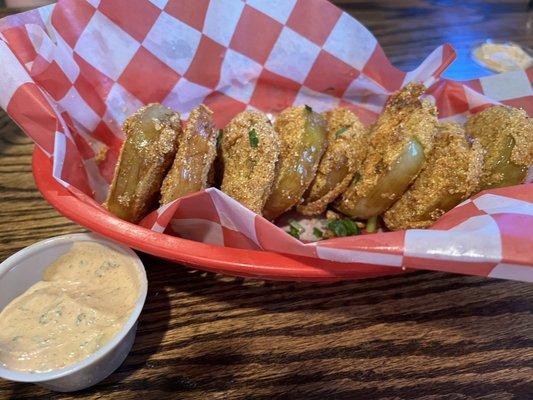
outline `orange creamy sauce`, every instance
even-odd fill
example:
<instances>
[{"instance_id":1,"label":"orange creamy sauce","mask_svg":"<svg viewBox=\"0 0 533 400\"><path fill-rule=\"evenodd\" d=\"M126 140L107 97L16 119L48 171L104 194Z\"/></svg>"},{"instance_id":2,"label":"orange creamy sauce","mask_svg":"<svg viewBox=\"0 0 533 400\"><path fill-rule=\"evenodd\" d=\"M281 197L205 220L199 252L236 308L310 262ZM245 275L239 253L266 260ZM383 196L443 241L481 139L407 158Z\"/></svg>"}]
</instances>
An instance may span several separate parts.
<instances>
[{"instance_id":1,"label":"orange creamy sauce","mask_svg":"<svg viewBox=\"0 0 533 400\"><path fill-rule=\"evenodd\" d=\"M120 330L131 314L139 294L140 279L133 258L94 242L76 242L69 251L58 259L46 269L43 279L7 305L0 313L0 364L9 369L28 372L46 372L65 367L86 358L111 340Z\"/></svg>"}]
</instances>

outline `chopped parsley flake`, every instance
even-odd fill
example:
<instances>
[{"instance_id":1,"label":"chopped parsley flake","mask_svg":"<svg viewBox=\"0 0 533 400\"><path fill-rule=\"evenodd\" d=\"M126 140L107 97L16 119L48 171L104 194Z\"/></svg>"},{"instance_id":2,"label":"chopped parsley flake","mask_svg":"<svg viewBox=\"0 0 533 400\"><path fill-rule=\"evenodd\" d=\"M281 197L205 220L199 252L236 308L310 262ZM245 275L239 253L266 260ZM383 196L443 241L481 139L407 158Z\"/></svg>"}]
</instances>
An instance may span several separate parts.
<instances>
[{"instance_id":1,"label":"chopped parsley flake","mask_svg":"<svg viewBox=\"0 0 533 400\"><path fill-rule=\"evenodd\" d=\"M356 172L352 180L351 185L353 185L357 183L360 179L361 177L360 173Z\"/></svg>"},{"instance_id":2,"label":"chopped parsley flake","mask_svg":"<svg viewBox=\"0 0 533 400\"><path fill-rule=\"evenodd\" d=\"M339 237L358 235L361 232L355 222L349 219L336 219L338 220L333 220L328 223L327 228L332 232L334 236Z\"/></svg>"},{"instance_id":3,"label":"chopped parsley flake","mask_svg":"<svg viewBox=\"0 0 533 400\"><path fill-rule=\"evenodd\" d=\"M256 133L255 129L251 129L248 133L250 145L253 148L257 148L259 143L259 140Z\"/></svg>"},{"instance_id":4,"label":"chopped parsley flake","mask_svg":"<svg viewBox=\"0 0 533 400\"><path fill-rule=\"evenodd\" d=\"M335 137L338 138L345 132L349 129L345 127L342 127L344 128L340 128L335 134Z\"/></svg>"},{"instance_id":5,"label":"chopped parsley flake","mask_svg":"<svg viewBox=\"0 0 533 400\"><path fill-rule=\"evenodd\" d=\"M45 325L43 324L47 324L49 322L50 318L48 314L48 312L46 312L41 315L39 319L39 323Z\"/></svg>"},{"instance_id":6,"label":"chopped parsley flake","mask_svg":"<svg viewBox=\"0 0 533 400\"><path fill-rule=\"evenodd\" d=\"M79 326L83 321L84 320L86 319L86 314L84 313L79 314L76 318L76 325Z\"/></svg>"},{"instance_id":7,"label":"chopped parsley flake","mask_svg":"<svg viewBox=\"0 0 533 400\"><path fill-rule=\"evenodd\" d=\"M306 104L305 106L305 110L310 113L314 111L313 110L312 107Z\"/></svg>"},{"instance_id":8,"label":"chopped parsley flake","mask_svg":"<svg viewBox=\"0 0 533 400\"><path fill-rule=\"evenodd\" d=\"M319 239L323 238L323 231L318 228L314 227L313 230L313 234L315 237Z\"/></svg>"}]
</instances>

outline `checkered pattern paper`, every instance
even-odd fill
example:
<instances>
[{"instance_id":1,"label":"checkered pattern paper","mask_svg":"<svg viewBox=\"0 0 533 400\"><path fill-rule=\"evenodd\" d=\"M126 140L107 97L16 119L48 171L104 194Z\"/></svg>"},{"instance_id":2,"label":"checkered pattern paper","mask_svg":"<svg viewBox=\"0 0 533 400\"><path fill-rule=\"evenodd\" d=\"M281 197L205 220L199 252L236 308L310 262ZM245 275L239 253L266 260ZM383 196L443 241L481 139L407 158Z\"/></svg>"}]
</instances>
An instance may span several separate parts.
<instances>
[{"instance_id":1,"label":"checkered pattern paper","mask_svg":"<svg viewBox=\"0 0 533 400\"><path fill-rule=\"evenodd\" d=\"M533 70L495 75L464 83L440 79L440 75L456 56L450 45L439 46L416 70L405 73L392 66L374 37L362 24L324 0L61 0L56 4L0 20L0 104L53 161L53 176L91 209L104 199L123 139L121 125L126 117L147 102L160 102L179 111L185 119L192 108L203 102L214 110L217 126L222 127L237 113L246 109L257 109L274 114L291 105L307 104L320 111L340 106L350 108L367 124L374 122L389 95L410 81L421 81L429 87L428 96L436 102L441 120L462 120L492 104L504 103L533 112ZM392 274L405 268L428 269L527 281L533 281L533 184L482 192L444 215L431 229L371 234L304 244L271 223L254 214L214 187L171 203L148 215L140 224L155 231L222 246L279 252L359 271L369 277L376 266L388 266Z\"/></svg>"}]
</instances>

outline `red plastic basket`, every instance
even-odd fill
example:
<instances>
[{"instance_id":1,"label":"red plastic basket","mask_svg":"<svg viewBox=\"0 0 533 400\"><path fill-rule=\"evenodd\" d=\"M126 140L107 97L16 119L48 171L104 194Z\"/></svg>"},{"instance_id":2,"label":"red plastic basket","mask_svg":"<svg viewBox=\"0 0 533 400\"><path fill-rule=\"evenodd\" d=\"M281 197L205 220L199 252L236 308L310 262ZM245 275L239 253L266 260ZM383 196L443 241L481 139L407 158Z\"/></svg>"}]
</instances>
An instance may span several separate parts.
<instances>
[{"instance_id":1,"label":"red plastic basket","mask_svg":"<svg viewBox=\"0 0 533 400\"><path fill-rule=\"evenodd\" d=\"M36 146L34 150L32 164L36 185L46 200L64 216L94 232L140 251L171 261L196 267L207 271L245 277L252 277L271 280L318 281L330 281L367 278L402 273L401 269L396 267L374 266L363 265L355 269L341 263L265 251L246 250L210 245L156 232L119 219L99 209L90 207L82 202L55 180L52 175L52 163L45 153Z\"/></svg>"}]
</instances>

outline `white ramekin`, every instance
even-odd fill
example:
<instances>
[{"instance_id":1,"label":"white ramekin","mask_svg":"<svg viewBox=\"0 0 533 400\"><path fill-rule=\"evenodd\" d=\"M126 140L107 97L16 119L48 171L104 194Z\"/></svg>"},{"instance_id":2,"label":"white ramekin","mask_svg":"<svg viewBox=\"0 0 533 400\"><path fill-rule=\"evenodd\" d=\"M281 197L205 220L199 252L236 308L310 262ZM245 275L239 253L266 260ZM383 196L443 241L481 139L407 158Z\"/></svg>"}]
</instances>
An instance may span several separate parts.
<instances>
[{"instance_id":1,"label":"white ramekin","mask_svg":"<svg viewBox=\"0 0 533 400\"><path fill-rule=\"evenodd\" d=\"M132 257L138 270L140 279L139 295L133 310L122 328L110 342L88 357L78 362L61 369L43 373L32 373L15 371L0 366L0 377L12 381L33 383L56 391L67 392L80 390L96 384L104 379L119 367L131 350L135 337L137 321L144 304L147 292L147 282L145 269L140 259L131 249L93 234L82 233L55 237L34 244L16 253L0 264L0 311L11 301L41 279L46 268L60 256L68 251L74 242L83 241L89 241L96 242Z\"/></svg>"}]
</instances>

